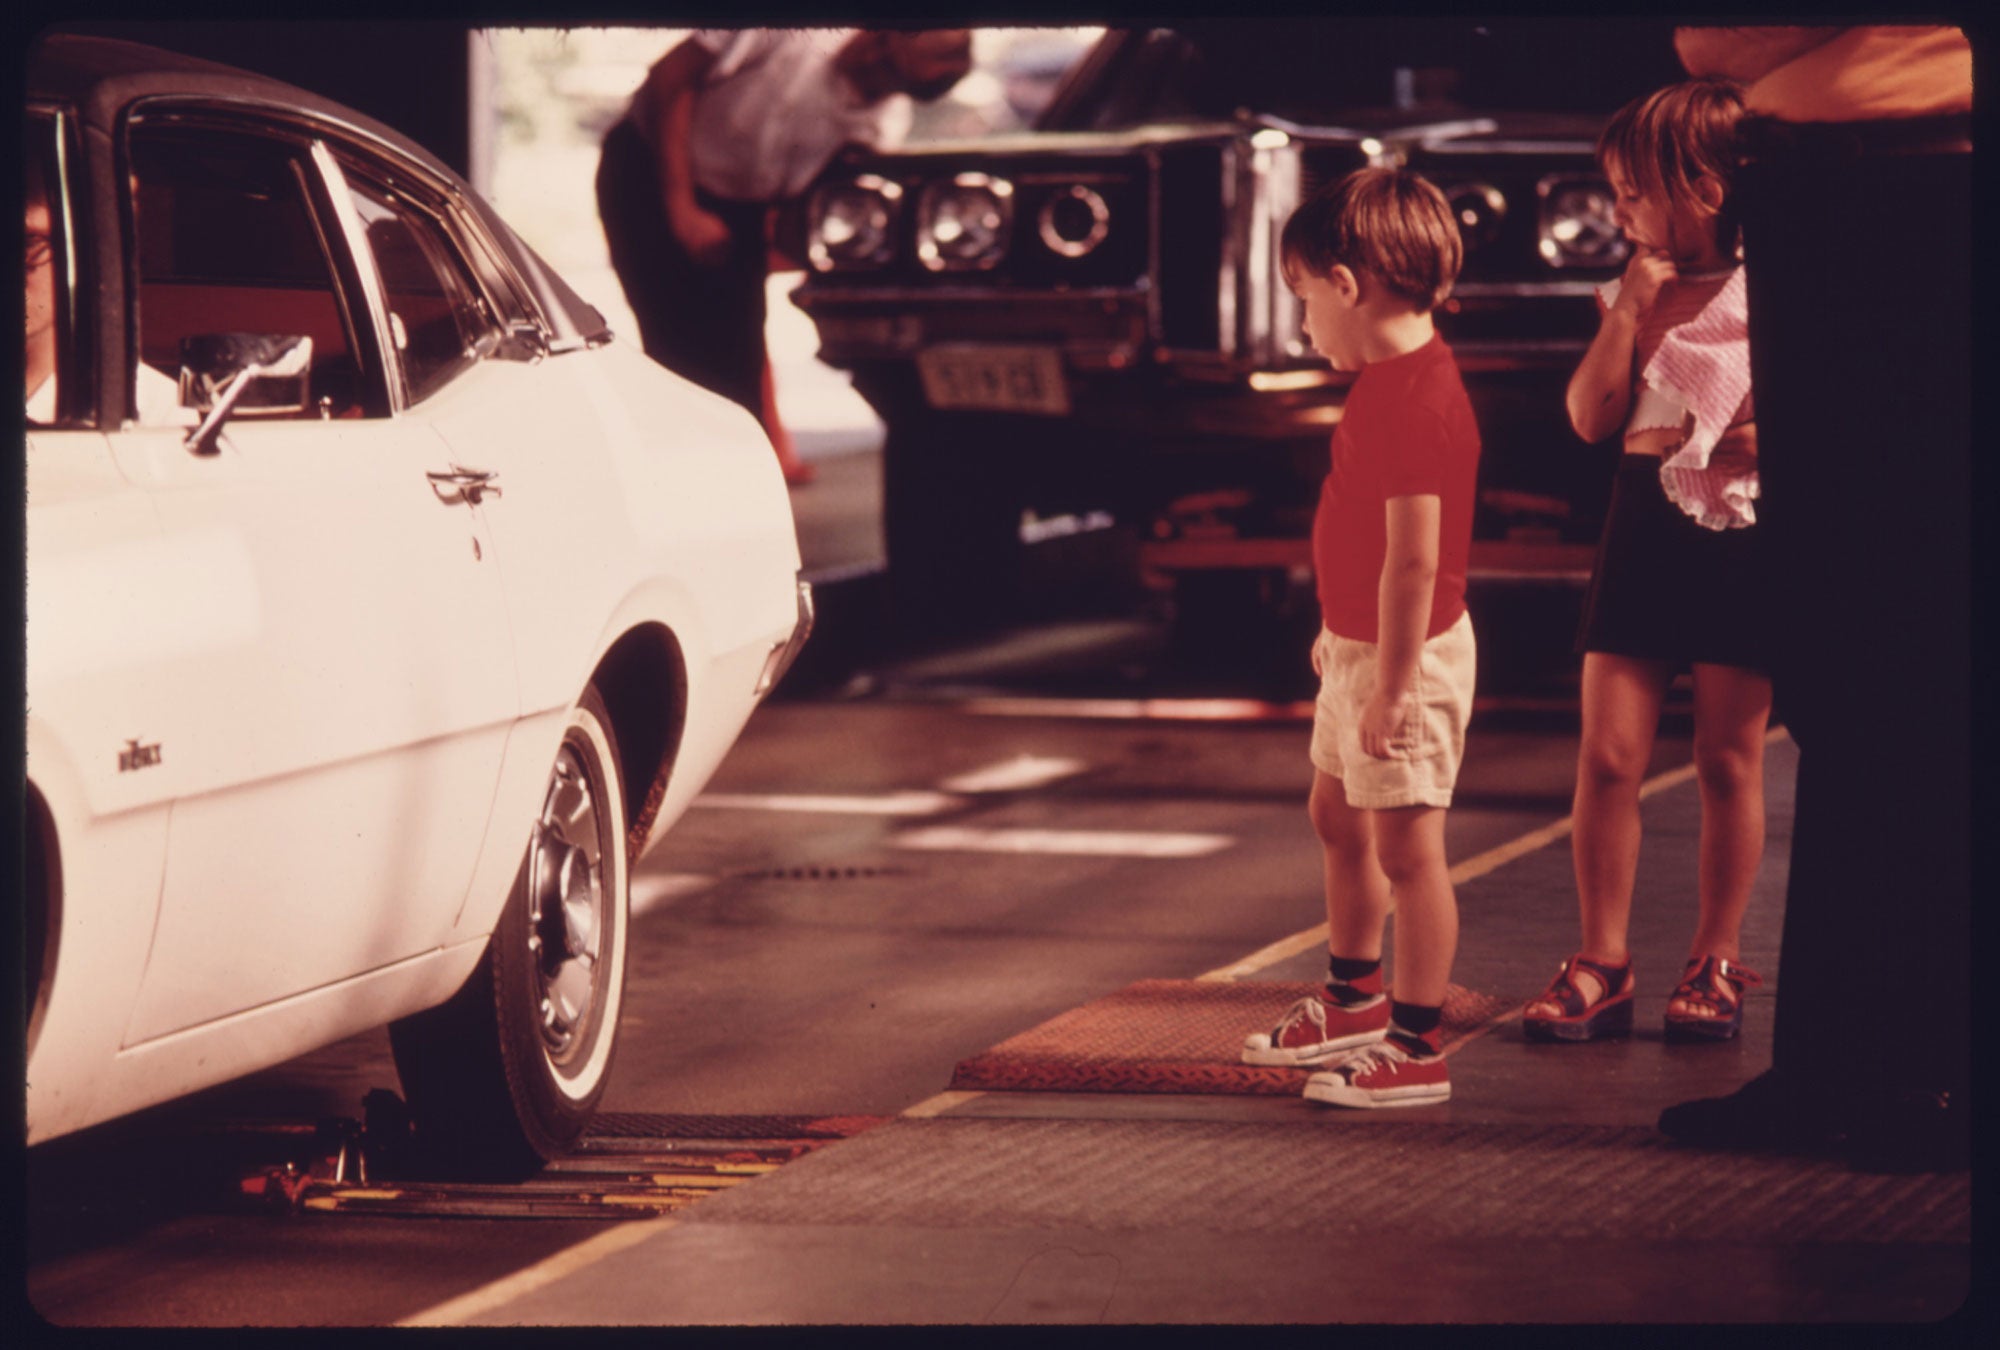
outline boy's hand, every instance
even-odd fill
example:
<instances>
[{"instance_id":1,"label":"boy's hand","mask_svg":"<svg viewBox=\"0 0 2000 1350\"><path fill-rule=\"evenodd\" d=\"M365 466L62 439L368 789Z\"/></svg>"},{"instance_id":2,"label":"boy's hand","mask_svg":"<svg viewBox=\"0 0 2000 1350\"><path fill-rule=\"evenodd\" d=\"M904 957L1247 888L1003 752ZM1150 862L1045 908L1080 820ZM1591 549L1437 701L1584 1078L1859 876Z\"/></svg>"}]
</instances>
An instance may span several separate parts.
<instances>
[{"instance_id":1,"label":"boy's hand","mask_svg":"<svg viewBox=\"0 0 2000 1350\"><path fill-rule=\"evenodd\" d=\"M1623 276L1615 308L1625 310L1636 319L1643 319L1651 310L1663 285L1678 278L1676 265L1665 252L1649 249L1642 249L1634 254Z\"/></svg>"},{"instance_id":2,"label":"boy's hand","mask_svg":"<svg viewBox=\"0 0 2000 1350\"><path fill-rule=\"evenodd\" d=\"M1359 736L1364 753L1376 759L1393 759L1404 746L1399 738L1404 726L1404 699L1377 688L1364 705L1359 726Z\"/></svg>"}]
</instances>

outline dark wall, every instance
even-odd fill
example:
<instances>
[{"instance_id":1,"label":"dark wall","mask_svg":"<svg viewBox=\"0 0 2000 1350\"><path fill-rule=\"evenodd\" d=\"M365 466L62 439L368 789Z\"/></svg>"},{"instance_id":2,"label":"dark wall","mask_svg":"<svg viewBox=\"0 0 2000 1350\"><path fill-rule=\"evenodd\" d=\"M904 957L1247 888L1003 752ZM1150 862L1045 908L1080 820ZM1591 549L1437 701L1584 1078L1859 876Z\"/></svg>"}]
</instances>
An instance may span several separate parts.
<instances>
[{"instance_id":1,"label":"dark wall","mask_svg":"<svg viewBox=\"0 0 2000 1350\"><path fill-rule=\"evenodd\" d=\"M64 23L64 29L139 42L238 67L290 83L348 105L383 122L424 145L461 174L468 174L469 81L468 30L464 25L434 22L269 22L167 21Z\"/></svg>"}]
</instances>

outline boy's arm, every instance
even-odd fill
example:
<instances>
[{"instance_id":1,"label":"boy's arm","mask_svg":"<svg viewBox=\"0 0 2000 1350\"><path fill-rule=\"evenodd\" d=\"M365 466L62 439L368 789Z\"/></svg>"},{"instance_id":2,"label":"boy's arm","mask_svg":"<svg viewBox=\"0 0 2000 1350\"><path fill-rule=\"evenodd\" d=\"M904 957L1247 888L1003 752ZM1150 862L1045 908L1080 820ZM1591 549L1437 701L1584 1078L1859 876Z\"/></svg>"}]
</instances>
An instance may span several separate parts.
<instances>
[{"instance_id":1,"label":"boy's arm","mask_svg":"<svg viewBox=\"0 0 2000 1350\"><path fill-rule=\"evenodd\" d=\"M1441 498L1434 494L1395 496L1386 502L1387 543L1378 593L1377 670L1374 690L1363 710L1359 732L1364 752L1375 758L1391 758L1394 738L1401 729L1403 701L1415 681L1431 614L1439 555L1441 522Z\"/></svg>"}]
</instances>

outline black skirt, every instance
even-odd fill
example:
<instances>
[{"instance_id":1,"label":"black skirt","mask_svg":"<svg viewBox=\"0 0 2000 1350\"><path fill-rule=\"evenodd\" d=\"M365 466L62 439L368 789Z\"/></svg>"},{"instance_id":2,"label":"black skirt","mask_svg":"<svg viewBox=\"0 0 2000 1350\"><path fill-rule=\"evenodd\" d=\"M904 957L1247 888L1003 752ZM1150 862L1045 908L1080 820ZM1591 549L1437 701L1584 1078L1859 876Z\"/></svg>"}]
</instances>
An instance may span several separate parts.
<instances>
[{"instance_id":1,"label":"black skirt","mask_svg":"<svg viewBox=\"0 0 2000 1350\"><path fill-rule=\"evenodd\" d=\"M1584 607L1576 649L1688 664L1721 664L1761 671L1768 669L1765 643L1771 620L1760 530L1753 527L1714 531L1697 524L1666 496L1660 478L1661 457L1629 453L1621 456Z\"/></svg>"}]
</instances>

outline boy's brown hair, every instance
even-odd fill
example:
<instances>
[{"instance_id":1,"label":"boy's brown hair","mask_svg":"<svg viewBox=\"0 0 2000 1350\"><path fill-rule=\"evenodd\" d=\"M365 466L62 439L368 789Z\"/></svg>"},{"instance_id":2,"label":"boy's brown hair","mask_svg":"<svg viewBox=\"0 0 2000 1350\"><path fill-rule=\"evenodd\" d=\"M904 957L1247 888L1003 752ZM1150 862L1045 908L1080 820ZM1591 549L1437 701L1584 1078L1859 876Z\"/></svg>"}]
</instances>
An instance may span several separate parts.
<instances>
[{"instance_id":1,"label":"boy's brown hair","mask_svg":"<svg viewBox=\"0 0 2000 1350\"><path fill-rule=\"evenodd\" d=\"M1717 245L1726 254L1735 252L1739 235L1730 188L1738 158L1735 132L1745 109L1739 87L1721 79L1696 79L1670 85L1632 101L1615 113L1599 137L1596 149L1600 164L1619 166L1642 195L1656 197L1677 205L1697 202L1695 183L1706 174L1723 185L1722 207L1715 223Z\"/></svg>"},{"instance_id":2,"label":"boy's brown hair","mask_svg":"<svg viewBox=\"0 0 2000 1350\"><path fill-rule=\"evenodd\" d=\"M1280 251L1288 280L1297 268L1325 277L1337 264L1365 273L1424 313L1432 309L1447 296L1461 268L1463 249L1459 227L1443 194L1431 182L1410 171L1376 167L1357 170L1319 189L1293 212L1281 234Z\"/></svg>"}]
</instances>

